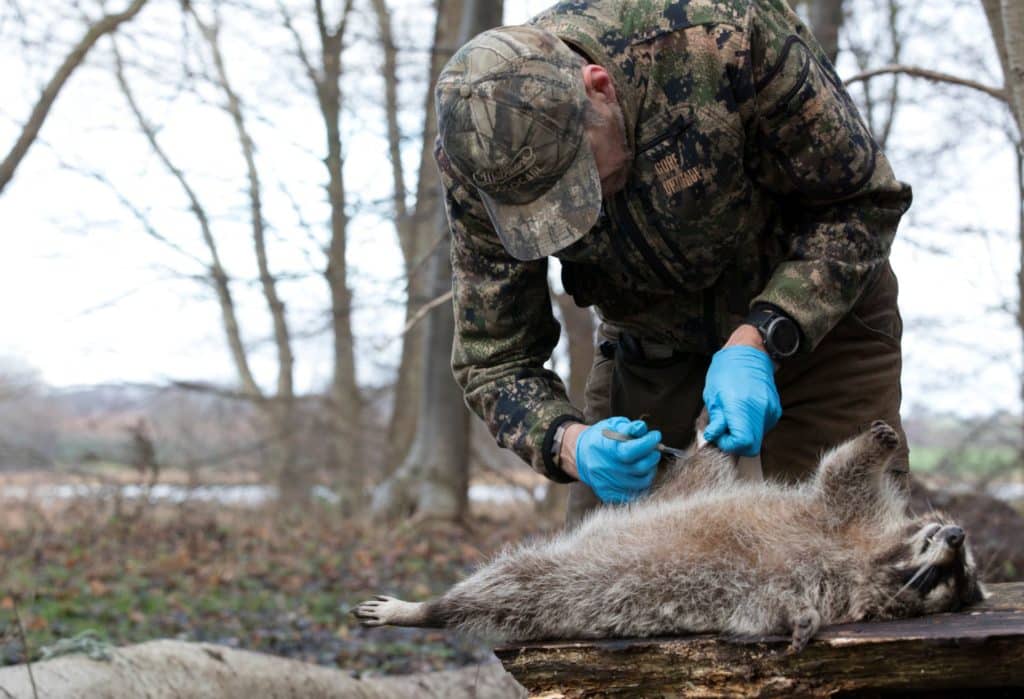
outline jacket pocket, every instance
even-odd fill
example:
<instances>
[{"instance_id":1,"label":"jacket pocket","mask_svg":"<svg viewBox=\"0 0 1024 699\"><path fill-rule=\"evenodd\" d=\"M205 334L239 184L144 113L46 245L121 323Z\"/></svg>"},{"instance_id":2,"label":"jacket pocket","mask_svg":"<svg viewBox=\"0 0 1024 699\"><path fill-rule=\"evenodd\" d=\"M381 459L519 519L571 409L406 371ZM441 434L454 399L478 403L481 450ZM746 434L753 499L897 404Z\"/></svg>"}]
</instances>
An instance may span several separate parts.
<instances>
[{"instance_id":1,"label":"jacket pocket","mask_svg":"<svg viewBox=\"0 0 1024 699\"><path fill-rule=\"evenodd\" d=\"M848 315L852 324L864 333L898 349L901 343L903 323L898 307L898 282L890 266L887 262L876 279L869 287Z\"/></svg>"}]
</instances>

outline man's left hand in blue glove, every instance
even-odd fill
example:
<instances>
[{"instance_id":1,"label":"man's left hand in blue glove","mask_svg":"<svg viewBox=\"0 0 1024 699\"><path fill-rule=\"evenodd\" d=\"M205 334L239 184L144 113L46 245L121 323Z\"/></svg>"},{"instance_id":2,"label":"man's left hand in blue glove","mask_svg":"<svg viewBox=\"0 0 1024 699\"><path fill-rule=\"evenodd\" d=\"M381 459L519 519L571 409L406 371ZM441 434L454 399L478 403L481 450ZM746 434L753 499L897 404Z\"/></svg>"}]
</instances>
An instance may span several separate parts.
<instances>
[{"instance_id":1,"label":"man's left hand in blue glove","mask_svg":"<svg viewBox=\"0 0 1024 699\"><path fill-rule=\"evenodd\" d=\"M709 424L703 436L724 451L742 456L755 456L760 453L762 441L766 432L775 426L781 416L781 404L774 380L774 364L764 348L759 331L751 325L741 325L733 334L725 346L714 355L706 377L703 398L709 413Z\"/></svg>"}]
</instances>

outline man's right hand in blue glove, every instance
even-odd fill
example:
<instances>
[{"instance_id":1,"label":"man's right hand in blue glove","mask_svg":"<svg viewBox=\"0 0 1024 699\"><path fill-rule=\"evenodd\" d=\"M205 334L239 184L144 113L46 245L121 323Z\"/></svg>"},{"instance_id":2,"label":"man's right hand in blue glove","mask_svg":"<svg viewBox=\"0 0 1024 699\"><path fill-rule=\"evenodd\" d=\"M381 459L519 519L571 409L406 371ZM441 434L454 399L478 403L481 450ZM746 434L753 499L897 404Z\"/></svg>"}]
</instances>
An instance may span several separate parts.
<instances>
[{"instance_id":1,"label":"man's right hand in blue glove","mask_svg":"<svg viewBox=\"0 0 1024 699\"><path fill-rule=\"evenodd\" d=\"M588 485L602 502L623 503L636 498L651 486L661 454L655 449L662 437L658 430L649 431L644 421L631 421L624 417L612 417L590 426L575 423L567 428L562 441L561 466L566 473ZM629 442L615 441L601 434L606 429L631 437Z\"/></svg>"},{"instance_id":2,"label":"man's right hand in blue glove","mask_svg":"<svg viewBox=\"0 0 1024 699\"><path fill-rule=\"evenodd\" d=\"M707 373L703 396L709 415L709 423L703 437L728 453L751 457L760 452L764 435L777 424L782 412L779 395L774 380L774 369L772 361L765 350L758 331L751 325L743 325L734 332L726 346L714 355Z\"/></svg>"}]
</instances>

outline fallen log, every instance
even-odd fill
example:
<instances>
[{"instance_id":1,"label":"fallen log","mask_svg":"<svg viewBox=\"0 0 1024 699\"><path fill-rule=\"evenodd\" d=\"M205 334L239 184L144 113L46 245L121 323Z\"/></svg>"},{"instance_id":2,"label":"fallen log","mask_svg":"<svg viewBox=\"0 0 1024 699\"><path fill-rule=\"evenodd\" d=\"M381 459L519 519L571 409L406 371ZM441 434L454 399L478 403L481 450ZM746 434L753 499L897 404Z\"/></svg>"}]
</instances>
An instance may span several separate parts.
<instances>
[{"instance_id":1,"label":"fallen log","mask_svg":"<svg viewBox=\"0 0 1024 699\"><path fill-rule=\"evenodd\" d=\"M666 638L568 642L542 642L500 648L495 651L504 666L534 697L666 696L710 697L875 696L881 693L923 692L927 696L1012 696L1007 688L1024 688L1024 582L991 585L992 598L961 613L940 615L897 621L840 625L824 628L801 654L785 654L789 638L765 637L738 640L706 635Z\"/></svg>"},{"instance_id":2,"label":"fallen log","mask_svg":"<svg viewBox=\"0 0 1024 699\"><path fill-rule=\"evenodd\" d=\"M109 660L95 660L83 655L66 656L31 664L32 679L25 664L0 669L0 699L79 699L85 697L92 699L248 699L261 698L404 699L408 697L466 698L489 697L513 699L526 696L523 690L496 662L454 671L360 680L343 671L264 654L233 649L213 644L160 640L111 650Z\"/></svg>"}]
</instances>

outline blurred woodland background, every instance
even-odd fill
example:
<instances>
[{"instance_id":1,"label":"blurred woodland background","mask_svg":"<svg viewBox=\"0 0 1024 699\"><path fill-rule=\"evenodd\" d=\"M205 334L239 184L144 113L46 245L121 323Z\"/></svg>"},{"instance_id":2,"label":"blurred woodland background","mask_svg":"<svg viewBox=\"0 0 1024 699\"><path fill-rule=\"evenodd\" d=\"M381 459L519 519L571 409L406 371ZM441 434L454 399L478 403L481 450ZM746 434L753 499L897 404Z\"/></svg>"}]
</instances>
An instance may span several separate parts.
<instances>
[{"instance_id":1,"label":"blurred woodland background","mask_svg":"<svg viewBox=\"0 0 1024 699\"><path fill-rule=\"evenodd\" d=\"M448 366L452 328L447 234L433 161L432 80L457 45L487 27L523 21L549 2L517 0L0 0L0 268L4 337L0 345L0 663L43 656L58 640L77 637L116 645L160 637L206 640L287 655L360 673L410 672L462 665L490 655L444 633L395 629L366 632L351 623L348 606L381 590L417 599L443 589L501 543L559 526L564 495L500 449L464 407ZM900 178L914 185L915 202L892 252L902 286L906 352L905 415L919 507L949 507L964 517L992 581L1024 577L1020 511L1024 508L1024 4L1015 0L802 0L793 3L830 54ZM593 357L594 317L563 293L552 270L552 300L564 334L553 363L579 401Z\"/></svg>"}]
</instances>

